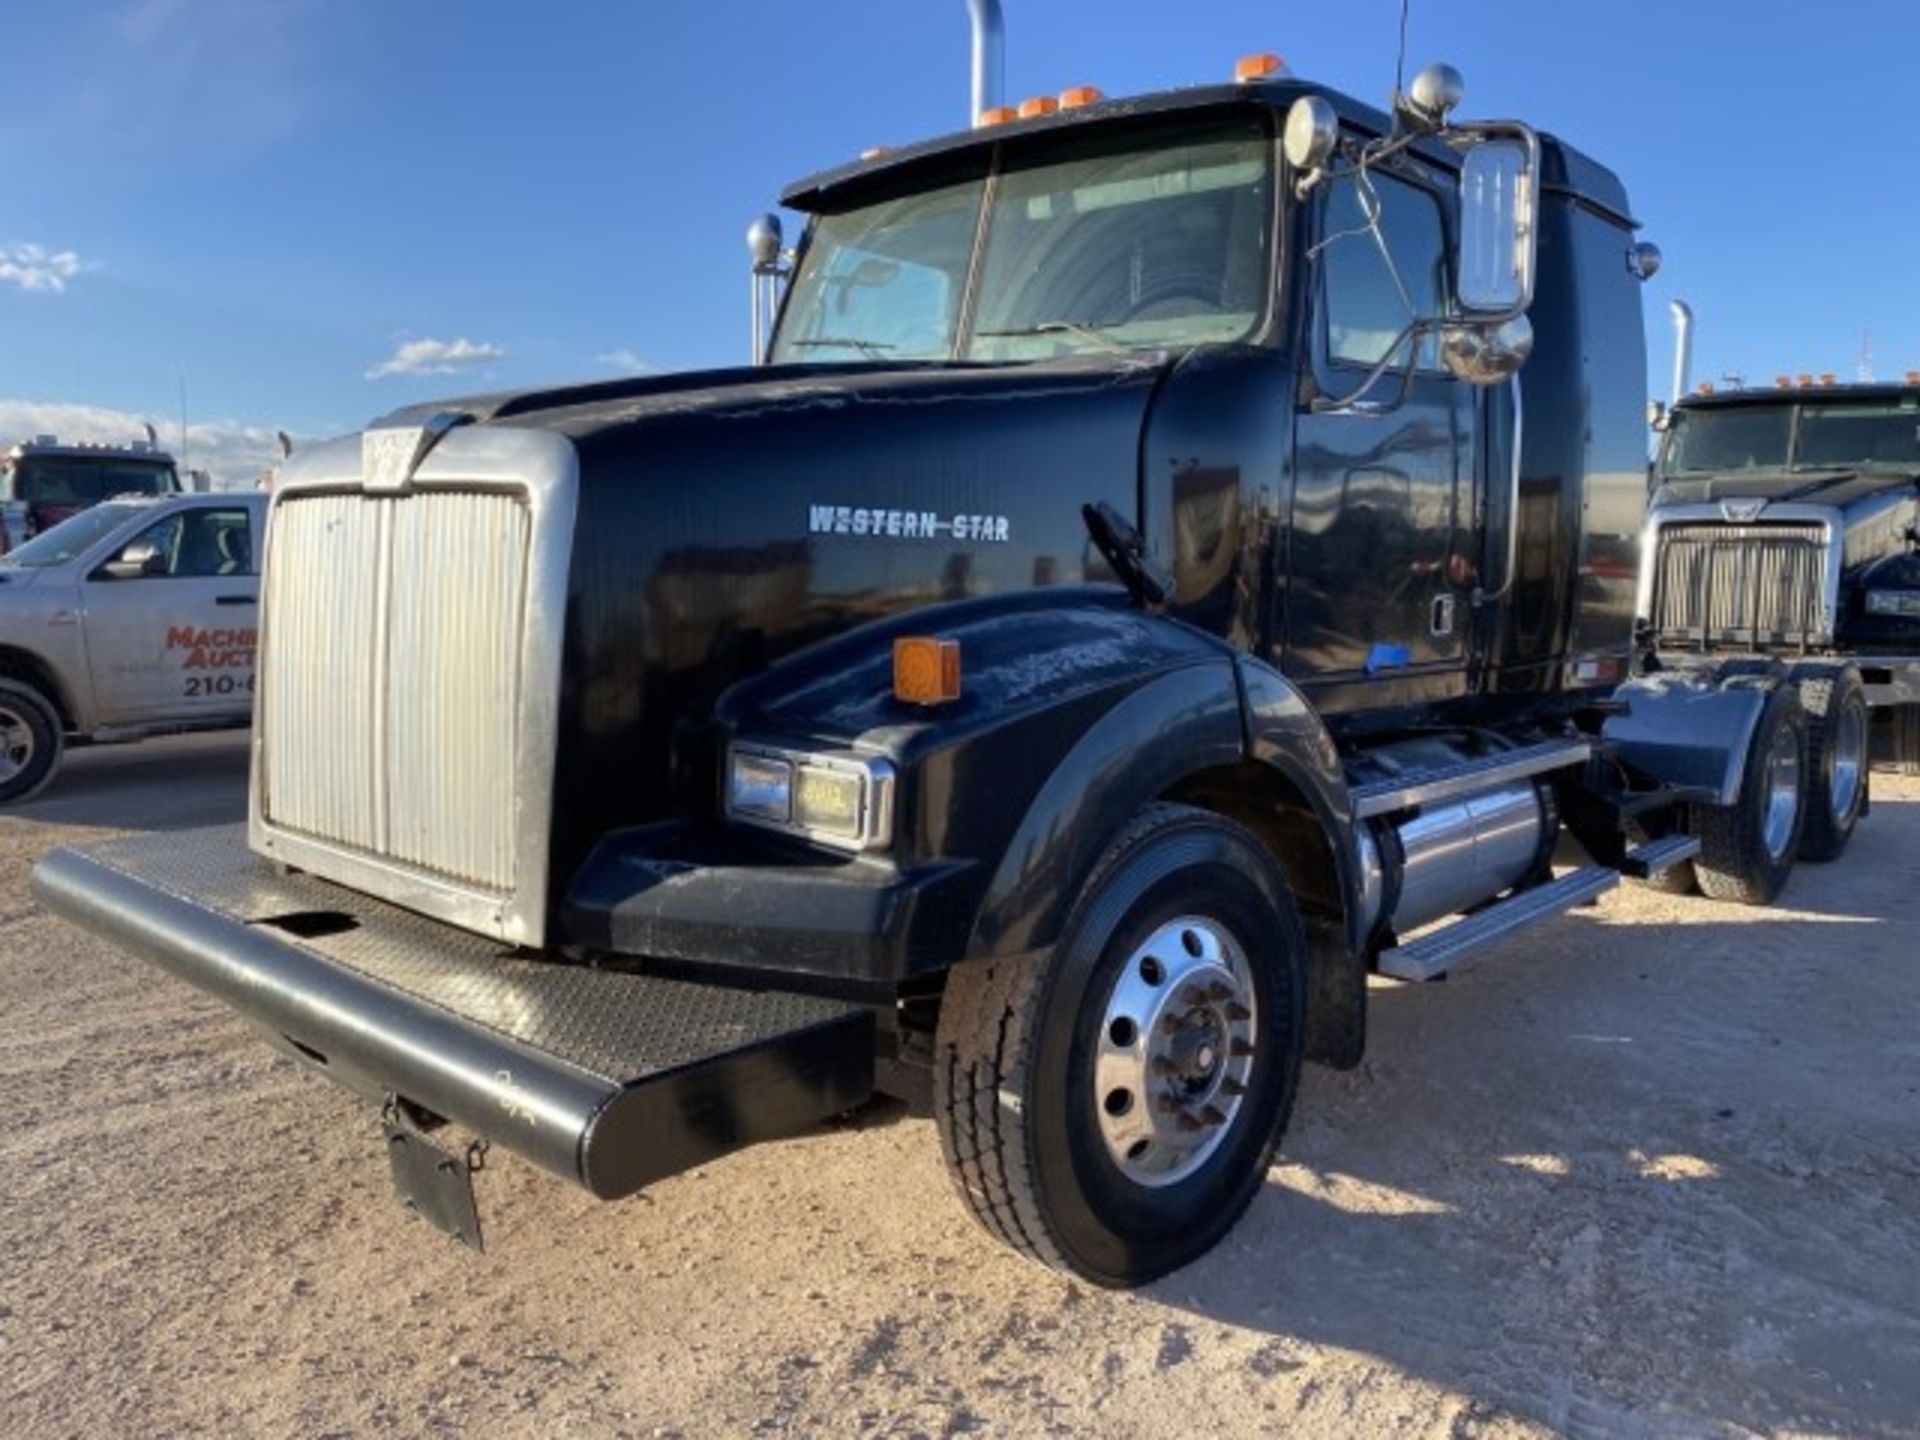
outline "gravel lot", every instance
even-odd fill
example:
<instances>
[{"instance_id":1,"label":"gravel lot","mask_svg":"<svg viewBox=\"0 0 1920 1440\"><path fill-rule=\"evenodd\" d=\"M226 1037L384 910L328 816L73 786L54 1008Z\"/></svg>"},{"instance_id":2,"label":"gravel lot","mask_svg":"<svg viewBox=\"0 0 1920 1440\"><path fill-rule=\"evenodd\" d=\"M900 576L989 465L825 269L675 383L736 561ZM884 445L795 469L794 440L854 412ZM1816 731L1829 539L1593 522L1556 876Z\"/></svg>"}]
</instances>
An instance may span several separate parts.
<instances>
[{"instance_id":1,"label":"gravel lot","mask_svg":"<svg viewBox=\"0 0 1920 1440\"><path fill-rule=\"evenodd\" d=\"M474 1257L398 1212L373 1115L270 1053L216 1003L36 912L25 879L38 853L126 828L168 829L238 817L244 805L244 742L221 736L79 755L43 799L0 818L0 1409L8 1435L478 1433L493 1435L1224 1433L1692 1435L1920 1435L1920 956L1910 925L1920 887L1920 784L1876 778L1875 810L1842 866L1800 870L1777 910L1756 912L1625 889L1542 930L1453 983L1376 990L1370 1063L1349 1076L1310 1068L1282 1166L1227 1246L1140 1295L1097 1293L1001 1254L949 1196L930 1125L883 1110L813 1138L751 1151L608 1207L505 1156L480 1179L491 1253Z\"/></svg>"}]
</instances>

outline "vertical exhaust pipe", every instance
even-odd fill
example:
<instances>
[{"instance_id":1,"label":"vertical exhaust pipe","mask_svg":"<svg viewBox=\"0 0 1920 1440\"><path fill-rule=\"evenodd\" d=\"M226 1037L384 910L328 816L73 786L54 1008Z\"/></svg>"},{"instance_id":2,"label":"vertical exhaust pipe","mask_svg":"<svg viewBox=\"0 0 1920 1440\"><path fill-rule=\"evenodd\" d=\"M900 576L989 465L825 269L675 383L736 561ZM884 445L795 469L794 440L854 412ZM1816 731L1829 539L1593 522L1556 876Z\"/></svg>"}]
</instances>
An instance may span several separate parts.
<instances>
[{"instance_id":1,"label":"vertical exhaust pipe","mask_svg":"<svg viewBox=\"0 0 1920 1440\"><path fill-rule=\"evenodd\" d=\"M1676 300L1669 303L1674 329L1674 362L1670 403L1676 403L1688 394L1692 356L1693 311L1684 301Z\"/></svg>"},{"instance_id":2,"label":"vertical exhaust pipe","mask_svg":"<svg viewBox=\"0 0 1920 1440\"><path fill-rule=\"evenodd\" d=\"M972 32L971 67L971 110L968 124L977 126L982 113L1001 104L1004 84L1004 27L1000 0L967 0Z\"/></svg>"}]
</instances>

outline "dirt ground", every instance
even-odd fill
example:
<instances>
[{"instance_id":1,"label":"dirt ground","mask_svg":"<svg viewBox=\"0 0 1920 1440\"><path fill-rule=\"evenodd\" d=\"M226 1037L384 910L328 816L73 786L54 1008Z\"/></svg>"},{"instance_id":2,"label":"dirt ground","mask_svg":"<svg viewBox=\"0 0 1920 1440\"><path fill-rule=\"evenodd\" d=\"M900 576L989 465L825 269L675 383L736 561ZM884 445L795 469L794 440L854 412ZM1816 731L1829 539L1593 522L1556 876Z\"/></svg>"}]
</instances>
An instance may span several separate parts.
<instances>
[{"instance_id":1,"label":"dirt ground","mask_svg":"<svg viewBox=\"0 0 1920 1440\"><path fill-rule=\"evenodd\" d=\"M687 1435L1230 1434L1714 1436L1758 1434L1920 1435L1920 949L1911 926L1920 885L1920 784L1876 778L1875 808L1843 864L1799 870L1779 907L1764 913L1623 889L1444 985L1378 988L1369 1063L1351 1075L1309 1069L1281 1167L1227 1245L1143 1294L1099 1293L1004 1255L974 1229L948 1191L930 1124L892 1112L726 1160L610 1207L503 1156L480 1178L491 1251L475 1257L402 1215L392 1200L375 1118L345 1094L275 1057L219 1005L35 911L25 877L42 850L124 829L171 829L238 816L244 803L242 743L204 738L81 755L41 801L0 817L0 1420L7 1435Z\"/></svg>"}]
</instances>

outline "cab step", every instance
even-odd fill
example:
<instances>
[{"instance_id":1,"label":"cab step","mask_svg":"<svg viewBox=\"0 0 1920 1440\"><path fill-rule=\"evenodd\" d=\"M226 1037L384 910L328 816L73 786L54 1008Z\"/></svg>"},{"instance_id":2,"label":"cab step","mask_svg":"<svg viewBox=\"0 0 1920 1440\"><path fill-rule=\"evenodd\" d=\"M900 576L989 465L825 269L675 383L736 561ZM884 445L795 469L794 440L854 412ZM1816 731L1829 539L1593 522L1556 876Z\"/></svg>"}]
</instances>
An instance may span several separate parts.
<instances>
[{"instance_id":1,"label":"cab step","mask_svg":"<svg viewBox=\"0 0 1920 1440\"><path fill-rule=\"evenodd\" d=\"M1701 853L1701 843L1698 837L1681 834L1643 843L1627 851L1621 866L1622 873L1632 878L1645 879L1692 859Z\"/></svg>"},{"instance_id":2,"label":"cab step","mask_svg":"<svg viewBox=\"0 0 1920 1440\"><path fill-rule=\"evenodd\" d=\"M1405 944L1382 952L1377 965L1381 974L1400 980L1425 981L1458 971L1482 957L1489 946L1553 916L1594 899L1619 884L1620 872L1605 866L1590 866L1571 872L1547 884L1529 889Z\"/></svg>"},{"instance_id":3,"label":"cab step","mask_svg":"<svg viewBox=\"0 0 1920 1440\"><path fill-rule=\"evenodd\" d=\"M1455 765L1407 772L1354 786L1350 791L1356 819L1365 819L1442 802L1544 773L1584 763L1594 750L1591 740L1547 740Z\"/></svg>"}]
</instances>

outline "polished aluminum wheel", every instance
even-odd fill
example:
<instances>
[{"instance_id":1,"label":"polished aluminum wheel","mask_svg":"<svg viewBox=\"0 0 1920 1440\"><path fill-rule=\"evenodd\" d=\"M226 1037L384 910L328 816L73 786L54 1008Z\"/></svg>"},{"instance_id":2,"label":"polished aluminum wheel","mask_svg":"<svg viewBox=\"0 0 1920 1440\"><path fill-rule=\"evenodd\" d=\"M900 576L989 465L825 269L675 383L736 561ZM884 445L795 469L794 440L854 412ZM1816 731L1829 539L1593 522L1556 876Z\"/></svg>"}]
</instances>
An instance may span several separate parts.
<instances>
[{"instance_id":1,"label":"polished aluminum wheel","mask_svg":"<svg viewBox=\"0 0 1920 1440\"><path fill-rule=\"evenodd\" d=\"M1146 1187L1173 1184L1194 1173L1222 1143L1242 1110L1256 1051L1257 1003L1245 949L1217 919L1187 916L1164 923L1126 959L1107 996L1094 1063L1093 1100L1102 1137L1115 1164L1127 1178Z\"/></svg>"},{"instance_id":2,"label":"polished aluminum wheel","mask_svg":"<svg viewBox=\"0 0 1920 1440\"><path fill-rule=\"evenodd\" d=\"M1868 760L1868 721L1864 705L1841 705L1830 728L1828 742L1828 759L1830 770L1827 787L1833 819L1843 825L1849 819L1858 803L1862 779Z\"/></svg>"},{"instance_id":3,"label":"polished aluminum wheel","mask_svg":"<svg viewBox=\"0 0 1920 1440\"><path fill-rule=\"evenodd\" d=\"M1767 793L1762 836L1769 855L1775 862L1784 857L1794 840L1801 798L1801 738L1798 729L1782 724L1775 730L1767 767Z\"/></svg>"},{"instance_id":4,"label":"polished aluminum wheel","mask_svg":"<svg viewBox=\"0 0 1920 1440\"><path fill-rule=\"evenodd\" d=\"M0 783L12 780L26 770L33 762L36 747L33 729L25 715L0 703Z\"/></svg>"}]
</instances>

